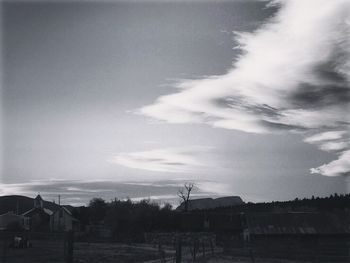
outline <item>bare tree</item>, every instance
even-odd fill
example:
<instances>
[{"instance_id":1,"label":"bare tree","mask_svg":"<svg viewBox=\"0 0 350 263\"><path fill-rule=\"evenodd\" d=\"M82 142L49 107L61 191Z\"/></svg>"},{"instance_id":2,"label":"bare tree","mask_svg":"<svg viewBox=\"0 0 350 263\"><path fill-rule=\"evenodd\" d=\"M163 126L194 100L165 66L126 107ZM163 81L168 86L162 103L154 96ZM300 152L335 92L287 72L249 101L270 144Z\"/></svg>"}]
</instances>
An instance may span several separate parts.
<instances>
[{"instance_id":1,"label":"bare tree","mask_svg":"<svg viewBox=\"0 0 350 263\"><path fill-rule=\"evenodd\" d=\"M184 209L187 213L189 204L191 192L192 191L194 187L194 183L185 183L183 188L179 189L177 194L181 199L181 200L184 205Z\"/></svg>"}]
</instances>

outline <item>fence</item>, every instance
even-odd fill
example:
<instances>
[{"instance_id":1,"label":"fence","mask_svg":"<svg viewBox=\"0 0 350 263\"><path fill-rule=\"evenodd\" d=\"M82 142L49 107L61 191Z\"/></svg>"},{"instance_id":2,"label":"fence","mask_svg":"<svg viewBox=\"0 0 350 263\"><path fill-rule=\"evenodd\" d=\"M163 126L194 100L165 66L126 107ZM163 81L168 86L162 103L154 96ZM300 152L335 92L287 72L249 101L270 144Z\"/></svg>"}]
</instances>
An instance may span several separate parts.
<instances>
[{"instance_id":1,"label":"fence","mask_svg":"<svg viewBox=\"0 0 350 263\"><path fill-rule=\"evenodd\" d=\"M61 233L48 233L26 232L0 232L0 263L20 263L27 262L25 263L44 262L71 263L73 262L73 232Z\"/></svg>"},{"instance_id":2,"label":"fence","mask_svg":"<svg viewBox=\"0 0 350 263\"><path fill-rule=\"evenodd\" d=\"M199 259L202 259L211 254L214 254L215 250L216 237L214 234L205 232L200 232L196 233L146 233L145 236L146 243L153 244L158 246L159 255L161 263L172 262L176 263L187 262L195 262ZM171 256L166 257L166 247L175 249L175 253Z\"/></svg>"}]
</instances>

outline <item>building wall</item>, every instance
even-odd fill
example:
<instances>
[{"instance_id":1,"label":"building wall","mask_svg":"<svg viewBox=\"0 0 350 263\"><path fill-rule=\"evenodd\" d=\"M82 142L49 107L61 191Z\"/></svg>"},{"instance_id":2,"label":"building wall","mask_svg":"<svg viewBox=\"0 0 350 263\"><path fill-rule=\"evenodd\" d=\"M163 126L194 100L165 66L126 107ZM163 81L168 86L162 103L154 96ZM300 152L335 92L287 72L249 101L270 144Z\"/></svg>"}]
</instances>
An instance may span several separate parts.
<instances>
[{"instance_id":1,"label":"building wall","mask_svg":"<svg viewBox=\"0 0 350 263\"><path fill-rule=\"evenodd\" d=\"M57 211L51 216L50 221L51 230L54 231L66 231L73 230L73 220L74 220L71 215L70 215L63 209L61 209Z\"/></svg>"},{"instance_id":2,"label":"building wall","mask_svg":"<svg viewBox=\"0 0 350 263\"><path fill-rule=\"evenodd\" d=\"M17 215L11 212L1 215L0 216L0 229L6 229L8 225L14 222L18 222L18 224L28 231L29 227L29 218L23 216Z\"/></svg>"},{"instance_id":3,"label":"building wall","mask_svg":"<svg viewBox=\"0 0 350 263\"><path fill-rule=\"evenodd\" d=\"M49 222L50 218L49 215L45 214L43 211L37 210L29 215L31 222L31 230L36 231L44 231L44 232L49 230Z\"/></svg>"}]
</instances>

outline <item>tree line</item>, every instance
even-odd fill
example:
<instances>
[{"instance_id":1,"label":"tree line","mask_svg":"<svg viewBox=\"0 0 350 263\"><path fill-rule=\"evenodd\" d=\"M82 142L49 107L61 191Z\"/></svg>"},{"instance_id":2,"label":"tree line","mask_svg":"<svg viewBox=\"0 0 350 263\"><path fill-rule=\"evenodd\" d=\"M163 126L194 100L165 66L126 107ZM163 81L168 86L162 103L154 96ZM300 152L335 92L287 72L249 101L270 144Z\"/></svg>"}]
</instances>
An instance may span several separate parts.
<instances>
[{"instance_id":1,"label":"tree line","mask_svg":"<svg viewBox=\"0 0 350 263\"><path fill-rule=\"evenodd\" d=\"M175 212L170 204L166 204L162 207L158 204L149 200L142 200L139 202L132 202L130 199L126 200L119 200L117 199L107 202L101 198L93 198L87 207L78 207L73 210L73 216L80 220L83 227L90 224L95 225L103 225L111 229L113 238L117 240L125 240L129 238L132 240L142 239L145 232L155 232L153 231L166 232L173 231L179 228L179 221L178 219L179 213Z\"/></svg>"},{"instance_id":2,"label":"tree line","mask_svg":"<svg viewBox=\"0 0 350 263\"><path fill-rule=\"evenodd\" d=\"M259 203L248 202L248 203L235 207L217 208L214 210L229 210L235 212L272 212L277 210L288 211L321 211L350 210L350 194L338 194L336 193L326 197L317 197L313 196L310 198L295 198L294 200L284 201L261 202Z\"/></svg>"},{"instance_id":3,"label":"tree line","mask_svg":"<svg viewBox=\"0 0 350 263\"><path fill-rule=\"evenodd\" d=\"M228 211L231 212L272 212L277 210L290 211L322 211L343 210L350 209L350 194L341 195L336 194L326 197L314 197L301 199L297 198L290 201L277 201L265 203L247 203L243 205L188 212L184 211L181 212L173 210L171 205L167 204L162 207L158 204L149 200L143 200L139 202L133 202L130 200L121 200L115 199L109 202L107 202L101 198L93 198L87 207L78 207L73 210L73 216L80 220L82 226L93 225L102 225L111 229L113 238L123 240L130 238L134 240L139 238L143 238L143 233L148 232L165 232L180 231L183 226L181 221L183 213L211 212L211 213ZM189 199L185 193L184 198L180 197L184 202Z\"/></svg>"}]
</instances>

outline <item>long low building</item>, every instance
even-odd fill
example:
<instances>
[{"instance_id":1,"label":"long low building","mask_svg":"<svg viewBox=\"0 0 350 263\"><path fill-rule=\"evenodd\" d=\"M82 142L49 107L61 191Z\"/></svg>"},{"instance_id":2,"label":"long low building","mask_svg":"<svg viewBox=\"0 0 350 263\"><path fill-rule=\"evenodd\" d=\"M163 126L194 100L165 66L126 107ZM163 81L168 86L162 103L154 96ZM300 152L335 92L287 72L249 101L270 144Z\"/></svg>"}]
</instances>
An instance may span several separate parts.
<instances>
[{"instance_id":1,"label":"long low building","mask_svg":"<svg viewBox=\"0 0 350 263\"><path fill-rule=\"evenodd\" d=\"M25 230L29 230L30 226L30 218L22 215L18 215L11 211L7 212L7 213L0 215L0 230L6 230L12 227L21 228Z\"/></svg>"},{"instance_id":2,"label":"long low building","mask_svg":"<svg viewBox=\"0 0 350 263\"><path fill-rule=\"evenodd\" d=\"M346 211L326 212L268 212L244 213L241 218L245 221L242 224L241 233L234 238L228 239L224 247L227 253L239 255L249 247L250 253L259 257L282 258L288 258L294 260L308 260L314 262L350 262L350 212Z\"/></svg>"}]
</instances>

